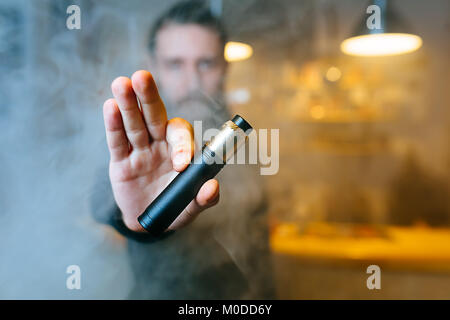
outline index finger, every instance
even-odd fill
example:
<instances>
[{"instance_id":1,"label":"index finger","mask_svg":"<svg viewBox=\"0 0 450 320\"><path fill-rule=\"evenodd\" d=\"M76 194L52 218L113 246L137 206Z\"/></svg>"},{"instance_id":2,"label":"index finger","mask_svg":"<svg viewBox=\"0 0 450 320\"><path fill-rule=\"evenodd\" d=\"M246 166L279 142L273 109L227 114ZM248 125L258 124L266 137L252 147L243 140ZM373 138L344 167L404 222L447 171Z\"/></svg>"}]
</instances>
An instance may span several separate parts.
<instances>
[{"instance_id":1,"label":"index finger","mask_svg":"<svg viewBox=\"0 0 450 320\"><path fill-rule=\"evenodd\" d=\"M156 84L151 73L145 70L139 70L134 73L131 79L133 88L140 102L146 125L152 139L155 140L164 140L167 121L167 113L163 102L160 97Z\"/></svg>"}]
</instances>

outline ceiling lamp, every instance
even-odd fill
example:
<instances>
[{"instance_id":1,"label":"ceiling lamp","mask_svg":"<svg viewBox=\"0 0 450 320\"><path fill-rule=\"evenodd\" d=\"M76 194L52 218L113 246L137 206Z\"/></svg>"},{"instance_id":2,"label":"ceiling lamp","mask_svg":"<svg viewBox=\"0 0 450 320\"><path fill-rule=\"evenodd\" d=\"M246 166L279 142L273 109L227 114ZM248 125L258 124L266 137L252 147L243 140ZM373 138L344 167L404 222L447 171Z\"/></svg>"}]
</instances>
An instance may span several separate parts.
<instances>
[{"instance_id":1,"label":"ceiling lamp","mask_svg":"<svg viewBox=\"0 0 450 320\"><path fill-rule=\"evenodd\" d=\"M376 7L368 6L368 13L373 12L373 17L365 16L362 20L353 36L345 40L341 44L341 51L349 55L362 56L382 56L397 55L412 52L421 47L423 41L420 37L409 32L409 26L396 13L393 8L391 1L385 0L376 0L371 3ZM380 19L377 26L376 20L372 28L368 27L368 19Z\"/></svg>"},{"instance_id":2,"label":"ceiling lamp","mask_svg":"<svg viewBox=\"0 0 450 320\"><path fill-rule=\"evenodd\" d=\"M247 44L239 42L233 42L231 41L226 43L224 53L225 58L227 62L241 61L247 59L253 54L253 50L251 46Z\"/></svg>"}]
</instances>

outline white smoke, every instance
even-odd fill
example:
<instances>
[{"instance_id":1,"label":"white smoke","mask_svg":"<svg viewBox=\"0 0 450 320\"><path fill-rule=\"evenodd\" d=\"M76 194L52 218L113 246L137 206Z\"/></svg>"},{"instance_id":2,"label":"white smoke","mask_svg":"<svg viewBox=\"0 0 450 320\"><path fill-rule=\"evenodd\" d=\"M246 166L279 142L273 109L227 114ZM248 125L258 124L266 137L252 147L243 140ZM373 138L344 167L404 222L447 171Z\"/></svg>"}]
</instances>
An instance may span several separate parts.
<instances>
[{"instance_id":1,"label":"white smoke","mask_svg":"<svg viewBox=\"0 0 450 320\"><path fill-rule=\"evenodd\" d=\"M4 96L0 111L2 132L0 139L2 150L0 157L0 239L0 298L12 299L45 298L71 299L106 298L126 298L133 284L128 262L125 242L107 228L100 225L93 220L90 205L94 180L108 159L103 130L102 102L110 96L109 84L115 76L131 73L137 66L137 54L129 51L133 44L129 37L131 17L85 1L81 2L83 22L81 30L67 30L65 8L71 4L64 1L48 1L32 2L3 1L0 7L3 19L1 24L0 53L3 57L1 83ZM81 270L81 290L67 290L66 284L68 265L78 265Z\"/></svg>"},{"instance_id":2,"label":"white smoke","mask_svg":"<svg viewBox=\"0 0 450 320\"><path fill-rule=\"evenodd\" d=\"M133 2L113 1L102 3L86 0L74 1L25 1L3 0L0 5L0 147L0 298L7 299L121 299L127 297L134 285L125 239L117 235L113 230L94 221L92 214L93 187L100 176L107 177L107 162L109 158L105 140L102 113L102 102L111 96L109 83L119 75L130 76L135 70L148 68L144 60L145 41L150 21L174 1L151 1ZM228 246L228 250L244 268L249 262L244 260L247 252L236 234L242 227L245 217L238 216L240 212L253 210L254 203L260 202L262 196L257 184L237 187L234 182L240 179L251 181L253 174L228 169L229 174L220 176L231 187L228 193L224 190L222 198L235 201L225 201L203 218L203 222L224 220L217 237ZM66 25L66 7L75 3L81 7L81 30L67 30ZM66 268L71 265L78 265L81 270L81 290L68 290ZM218 127L228 117L217 112L211 119L211 127ZM247 247L255 248L262 243L257 235L253 235ZM214 211L222 209L228 212L231 219L226 220L227 215L213 216Z\"/></svg>"}]
</instances>

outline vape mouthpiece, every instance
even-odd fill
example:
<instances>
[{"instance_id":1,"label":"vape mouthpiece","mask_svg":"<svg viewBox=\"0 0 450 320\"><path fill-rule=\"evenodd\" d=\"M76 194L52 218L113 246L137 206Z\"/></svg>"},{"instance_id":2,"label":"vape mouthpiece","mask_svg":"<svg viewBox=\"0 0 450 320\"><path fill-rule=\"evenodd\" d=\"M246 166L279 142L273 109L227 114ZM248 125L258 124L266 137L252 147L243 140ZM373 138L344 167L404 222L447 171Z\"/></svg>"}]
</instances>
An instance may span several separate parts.
<instances>
[{"instance_id":1,"label":"vape mouthpiece","mask_svg":"<svg viewBox=\"0 0 450 320\"><path fill-rule=\"evenodd\" d=\"M253 128L251 126L247 121L240 116L239 115L235 115L231 121L237 125L240 128L247 134L251 132Z\"/></svg>"},{"instance_id":2,"label":"vape mouthpiece","mask_svg":"<svg viewBox=\"0 0 450 320\"><path fill-rule=\"evenodd\" d=\"M237 114L233 119L225 122L219 132L209 141L204 145L201 151L196 154L193 161L184 171L177 175L174 179L158 196L146 209L138 218L139 223L150 233L155 236L161 235L195 197L203 184L217 175L227 162L246 141L249 133L252 131L251 125L244 119Z\"/></svg>"}]
</instances>

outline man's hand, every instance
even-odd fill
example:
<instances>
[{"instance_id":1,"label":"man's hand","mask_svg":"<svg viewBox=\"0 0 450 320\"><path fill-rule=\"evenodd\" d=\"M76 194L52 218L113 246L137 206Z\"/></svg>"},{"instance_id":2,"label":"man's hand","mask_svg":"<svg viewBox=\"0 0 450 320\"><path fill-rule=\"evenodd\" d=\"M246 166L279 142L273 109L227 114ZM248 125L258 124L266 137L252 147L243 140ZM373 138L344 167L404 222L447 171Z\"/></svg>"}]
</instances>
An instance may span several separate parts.
<instances>
[{"instance_id":1,"label":"man's hand","mask_svg":"<svg viewBox=\"0 0 450 320\"><path fill-rule=\"evenodd\" d=\"M109 168L109 174L116 203L122 212L124 224L133 231L145 231L136 219L175 176L177 172L183 171L192 159L194 151L193 128L186 120L179 118L174 118L168 121L166 111L152 76L148 71L141 70L134 73L131 79L124 77L115 78L111 86L114 99L109 99L104 103L103 110L107 142L111 157ZM176 229L189 223L203 210L216 204L219 200L219 185L217 180L211 179L203 185L195 198L171 225L168 229ZM140 103L140 109L137 99Z\"/></svg>"}]
</instances>

